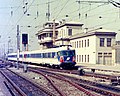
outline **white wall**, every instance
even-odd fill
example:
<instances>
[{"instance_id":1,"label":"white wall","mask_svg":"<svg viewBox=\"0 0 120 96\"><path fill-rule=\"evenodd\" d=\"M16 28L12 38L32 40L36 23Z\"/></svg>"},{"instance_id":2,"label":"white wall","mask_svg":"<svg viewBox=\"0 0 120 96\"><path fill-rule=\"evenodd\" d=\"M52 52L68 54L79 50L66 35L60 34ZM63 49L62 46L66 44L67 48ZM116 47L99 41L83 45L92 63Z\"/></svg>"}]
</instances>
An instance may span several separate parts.
<instances>
[{"instance_id":1,"label":"white wall","mask_svg":"<svg viewBox=\"0 0 120 96\"><path fill-rule=\"evenodd\" d=\"M69 41L72 43L70 44L74 44L74 45L71 45L75 48L76 52L76 60L79 62L77 63L90 63L88 64L92 63L90 64L96 64L96 42L95 44L96 40L95 36L90 36L88 37L87 37L76 39ZM84 61L80 60L81 61L77 60L77 58L80 58L80 56L82 60L82 57L81 56L83 55L83 60ZM79 45L80 43L78 43L78 49L77 47L76 49L77 45L77 40L78 42L81 41L81 45L80 47ZM89 46L88 48L87 40L89 40ZM86 48L85 45L85 39L86 41ZM85 54L86 56L86 62L85 61ZM89 56L89 62L88 61L88 54ZM83 42L83 48L82 45L82 40ZM76 47L75 45L75 41L76 43ZM77 56L78 54L78 57Z\"/></svg>"}]
</instances>

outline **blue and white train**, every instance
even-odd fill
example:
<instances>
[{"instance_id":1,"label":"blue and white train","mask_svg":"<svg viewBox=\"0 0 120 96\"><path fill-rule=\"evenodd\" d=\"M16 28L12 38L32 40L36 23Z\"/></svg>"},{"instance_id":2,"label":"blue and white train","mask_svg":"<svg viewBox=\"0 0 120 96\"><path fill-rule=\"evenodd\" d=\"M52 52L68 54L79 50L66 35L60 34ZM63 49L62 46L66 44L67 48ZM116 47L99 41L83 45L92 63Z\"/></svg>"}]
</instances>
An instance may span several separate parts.
<instances>
[{"instance_id":1,"label":"blue and white train","mask_svg":"<svg viewBox=\"0 0 120 96\"><path fill-rule=\"evenodd\" d=\"M65 68L69 68L74 67L76 63L75 58L75 50L70 46L62 46L60 47L52 48L41 50L30 51L20 52L19 58L19 62L24 62L32 64L32 63L36 64L40 64L45 66L56 67ZM17 53L12 53L8 54L8 60L11 61L17 61Z\"/></svg>"}]
</instances>

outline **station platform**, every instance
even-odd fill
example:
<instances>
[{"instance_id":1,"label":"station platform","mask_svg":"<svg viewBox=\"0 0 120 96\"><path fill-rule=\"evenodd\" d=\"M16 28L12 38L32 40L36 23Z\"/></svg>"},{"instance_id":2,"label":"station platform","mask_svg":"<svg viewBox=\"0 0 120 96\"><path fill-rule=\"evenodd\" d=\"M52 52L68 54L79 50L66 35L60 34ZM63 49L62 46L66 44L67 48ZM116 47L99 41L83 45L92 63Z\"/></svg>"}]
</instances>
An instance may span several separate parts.
<instances>
[{"instance_id":1,"label":"station platform","mask_svg":"<svg viewBox=\"0 0 120 96\"><path fill-rule=\"evenodd\" d=\"M108 65L94 64L78 64L80 63L76 64L76 66L77 66L84 69L95 69L101 71L107 71L110 72L108 71L114 72L118 73L116 72L120 73L120 65Z\"/></svg>"},{"instance_id":2,"label":"station platform","mask_svg":"<svg viewBox=\"0 0 120 96\"><path fill-rule=\"evenodd\" d=\"M12 96L6 86L5 87L4 79L1 73L0 74L0 96Z\"/></svg>"}]
</instances>

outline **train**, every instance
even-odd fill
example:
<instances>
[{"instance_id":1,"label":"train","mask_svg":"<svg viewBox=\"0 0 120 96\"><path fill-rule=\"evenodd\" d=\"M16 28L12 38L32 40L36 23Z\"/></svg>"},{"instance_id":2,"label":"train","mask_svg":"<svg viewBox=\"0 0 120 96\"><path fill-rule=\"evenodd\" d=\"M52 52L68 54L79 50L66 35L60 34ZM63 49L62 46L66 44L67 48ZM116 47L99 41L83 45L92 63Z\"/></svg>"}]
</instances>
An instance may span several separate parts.
<instances>
[{"instance_id":1,"label":"train","mask_svg":"<svg viewBox=\"0 0 120 96\"><path fill-rule=\"evenodd\" d=\"M75 54L75 49L71 48L73 47L69 45L65 46L63 45L58 47L52 48L51 48L40 50L28 51L24 51L19 53L19 62L22 62L30 64L35 64L40 65L47 66L55 68L56 67L64 69L67 68L71 68L75 67L76 64L75 57L76 59ZM9 53L7 57L8 61L12 61L16 62L17 60L17 53Z\"/></svg>"}]
</instances>

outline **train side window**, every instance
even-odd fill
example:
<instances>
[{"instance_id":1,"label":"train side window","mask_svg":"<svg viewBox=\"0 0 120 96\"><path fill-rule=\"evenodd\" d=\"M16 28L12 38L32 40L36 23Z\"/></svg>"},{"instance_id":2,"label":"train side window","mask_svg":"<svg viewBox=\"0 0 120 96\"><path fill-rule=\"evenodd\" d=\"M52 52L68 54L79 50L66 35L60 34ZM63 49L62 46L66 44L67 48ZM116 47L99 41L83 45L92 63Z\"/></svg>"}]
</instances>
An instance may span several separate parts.
<instances>
[{"instance_id":1,"label":"train side window","mask_svg":"<svg viewBox=\"0 0 120 96\"><path fill-rule=\"evenodd\" d=\"M41 58L41 53L39 53L39 58Z\"/></svg>"},{"instance_id":2,"label":"train side window","mask_svg":"<svg viewBox=\"0 0 120 96\"><path fill-rule=\"evenodd\" d=\"M35 54L33 54L33 58L35 58Z\"/></svg>"},{"instance_id":3,"label":"train side window","mask_svg":"<svg viewBox=\"0 0 120 96\"><path fill-rule=\"evenodd\" d=\"M30 54L28 54L28 58L30 58Z\"/></svg>"},{"instance_id":4,"label":"train side window","mask_svg":"<svg viewBox=\"0 0 120 96\"><path fill-rule=\"evenodd\" d=\"M31 58L31 54L29 54L30 59Z\"/></svg>"},{"instance_id":5,"label":"train side window","mask_svg":"<svg viewBox=\"0 0 120 96\"><path fill-rule=\"evenodd\" d=\"M60 56L60 52L57 52L57 56Z\"/></svg>"},{"instance_id":6,"label":"train side window","mask_svg":"<svg viewBox=\"0 0 120 96\"><path fill-rule=\"evenodd\" d=\"M47 58L47 53L44 53L44 58Z\"/></svg>"},{"instance_id":7,"label":"train side window","mask_svg":"<svg viewBox=\"0 0 120 96\"><path fill-rule=\"evenodd\" d=\"M33 54L33 58L36 58L36 54Z\"/></svg>"},{"instance_id":8,"label":"train side window","mask_svg":"<svg viewBox=\"0 0 120 96\"><path fill-rule=\"evenodd\" d=\"M33 54L31 54L31 58L33 58Z\"/></svg>"},{"instance_id":9,"label":"train side window","mask_svg":"<svg viewBox=\"0 0 120 96\"><path fill-rule=\"evenodd\" d=\"M38 58L38 54L35 54L35 58Z\"/></svg>"},{"instance_id":10,"label":"train side window","mask_svg":"<svg viewBox=\"0 0 120 96\"><path fill-rule=\"evenodd\" d=\"M26 54L26 58L28 58L28 54Z\"/></svg>"},{"instance_id":11,"label":"train side window","mask_svg":"<svg viewBox=\"0 0 120 96\"><path fill-rule=\"evenodd\" d=\"M35 58L35 54L33 54L33 58Z\"/></svg>"},{"instance_id":12,"label":"train side window","mask_svg":"<svg viewBox=\"0 0 120 96\"><path fill-rule=\"evenodd\" d=\"M52 58L54 58L55 54L55 52L52 52Z\"/></svg>"},{"instance_id":13,"label":"train side window","mask_svg":"<svg viewBox=\"0 0 120 96\"><path fill-rule=\"evenodd\" d=\"M43 58L45 58L45 53L43 53Z\"/></svg>"},{"instance_id":14,"label":"train side window","mask_svg":"<svg viewBox=\"0 0 120 96\"><path fill-rule=\"evenodd\" d=\"M40 53L36 54L36 58L39 58L39 54Z\"/></svg>"},{"instance_id":15,"label":"train side window","mask_svg":"<svg viewBox=\"0 0 120 96\"><path fill-rule=\"evenodd\" d=\"M47 58L47 53L45 53L45 58Z\"/></svg>"},{"instance_id":16,"label":"train side window","mask_svg":"<svg viewBox=\"0 0 120 96\"><path fill-rule=\"evenodd\" d=\"M51 53L48 53L48 58L51 58Z\"/></svg>"},{"instance_id":17,"label":"train side window","mask_svg":"<svg viewBox=\"0 0 120 96\"><path fill-rule=\"evenodd\" d=\"M20 58L22 58L22 55L20 53Z\"/></svg>"},{"instance_id":18,"label":"train side window","mask_svg":"<svg viewBox=\"0 0 120 96\"><path fill-rule=\"evenodd\" d=\"M33 54L33 58L36 58L36 54Z\"/></svg>"},{"instance_id":19,"label":"train side window","mask_svg":"<svg viewBox=\"0 0 120 96\"><path fill-rule=\"evenodd\" d=\"M50 58L52 58L52 53L50 53Z\"/></svg>"},{"instance_id":20,"label":"train side window","mask_svg":"<svg viewBox=\"0 0 120 96\"><path fill-rule=\"evenodd\" d=\"M41 53L41 58L43 58L43 53Z\"/></svg>"},{"instance_id":21,"label":"train side window","mask_svg":"<svg viewBox=\"0 0 120 96\"><path fill-rule=\"evenodd\" d=\"M63 56L67 56L67 52L65 51L60 51L60 55Z\"/></svg>"},{"instance_id":22,"label":"train side window","mask_svg":"<svg viewBox=\"0 0 120 96\"><path fill-rule=\"evenodd\" d=\"M54 58L57 58L57 52L55 52L55 54Z\"/></svg>"}]
</instances>

